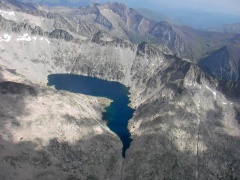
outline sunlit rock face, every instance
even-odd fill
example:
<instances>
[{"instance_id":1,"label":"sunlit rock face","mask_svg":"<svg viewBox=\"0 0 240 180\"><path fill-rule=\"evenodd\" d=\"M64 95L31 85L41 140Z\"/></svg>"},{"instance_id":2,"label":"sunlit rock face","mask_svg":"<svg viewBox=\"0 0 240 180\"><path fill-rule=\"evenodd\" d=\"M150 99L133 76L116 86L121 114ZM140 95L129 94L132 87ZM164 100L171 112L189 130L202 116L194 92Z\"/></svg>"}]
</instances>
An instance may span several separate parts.
<instances>
[{"instance_id":1,"label":"sunlit rock face","mask_svg":"<svg viewBox=\"0 0 240 180\"><path fill-rule=\"evenodd\" d=\"M163 178L184 179L196 179L194 178L205 179L210 178L214 179L220 177L225 179L238 176L240 167L238 162L239 144L239 120L238 115L239 103L231 100L239 90L233 89L230 94L229 87L237 87L237 82L228 85L217 81L213 78L206 75L197 67L193 65L187 66L187 71L183 73L182 68L179 63L181 69L176 68L174 72L161 72L168 74L169 79L168 83L164 83L161 79L162 73L158 78L157 84L162 85L162 88L140 105L137 109L134 116L129 125L134 140L127 154L128 158L124 161L125 179L136 179L141 178L146 179ZM179 78L172 81L173 74L177 73ZM225 87L219 91L221 86ZM184 73L184 77L179 75ZM229 91L229 94L224 93Z\"/></svg>"},{"instance_id":2,"label":"sunlit rock face","mask_svg":"<svg viewBox=\"0 0 240 180\"><path fill-rule=\"evenodd\" d=\"M191 62L199 61L187 52L190 58L182 59L169 44L177 48L199 48L198 40L205 38L202 42L210 42L202 47L210 53L219 50L227 38L233 40L231 35L208 33L187 29L180 29L167 23L157 23L150 32L160 37L166 31L166 36L161 37L163 44L139 43L134 44L123 31L119 31L120 37L125 37L129 40L113 36L114 32L113 27L119 27L116 13L124 18L130 11L123 6L114 4L90 8L94 13L96 9L105 17L97 17L101 25L93 25L92 16L85 16L85 21L77 19L79 10L73 11L67 8L47 10L42 7L41 11L37 10L30 6L27 11L11 4L1 4L0 29L0 136L0 179L55 179L59 176L63 179L237 179L240 175L240 161L239 157L240 133L239 121L240 117L239 94L239 81L220 80L209 75L214 73L204 71ZM133 140L124 160L121 155L122 145L120 139L108 129L101 116L104 109L111 102L106 99L59 91L47 86L47 75L56 73L68 73L92 76L111 81L118 81L130 87L131 106L137 109L128 126ZM228 64L234 65L238 53L234 53L226 58L216 55ZM237 66L233 66L228 77L232 76ZM189 40L183 35L183 31L192 36ZM108 14L116 14L110 20ZM141 32L146 32L145 28L140 28ZM105 33L101 26L106 26Z\"/></svg>"}]
</instances>

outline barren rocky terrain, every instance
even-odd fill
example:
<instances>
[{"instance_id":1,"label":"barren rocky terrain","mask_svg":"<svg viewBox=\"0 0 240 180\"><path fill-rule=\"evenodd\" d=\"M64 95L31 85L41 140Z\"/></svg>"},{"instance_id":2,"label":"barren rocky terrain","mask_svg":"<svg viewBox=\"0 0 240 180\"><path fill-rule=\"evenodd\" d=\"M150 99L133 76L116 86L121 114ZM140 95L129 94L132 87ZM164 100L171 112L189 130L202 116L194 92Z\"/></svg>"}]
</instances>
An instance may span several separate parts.
<instances>
[{"instance_id":1,"label":"barren rocky terrain","mask_svg":"<svg viewBox=\"0 0 240 180\"><path fill-rule=\"evenodd\" d=\"M67 25L68 19L55 12L52 17L47 10L43 9L35 11L24 11L1 1L0 22L0 107L0 157L1 161L0 170L0 179L205 179L238 179L240 175L240 130L239 81L224 81L206 73L189 59L179 57L165 44L133 43L126 39L121 39L90 25L86 19L78 26L83 29L82 33L74 27L70 28L74 24L74 20ZM52 87L47 87L47 76L54 73L68 73L85 75L113 81L118 81L130 87L131 106L137 108L128 126L133 140L124 160L121 155L122 144L119 138L107 128L106 123L101 118L104 107L108 106L111 100L61 91L57 91Z\"/></svg>"},{"instance_id":2,"label":"barren rocky terrain","mask_svg":"<svg viewBox=\"0 0 240 180\"><path fill-rule=\"evenodd\" d=\"M1 69L2 78L0 84L1 108L0 112L1 122L0 135L1 139L0 144L0 155L1 163L0 167L1 171L0 176L1 179L57 179L76 179L83 178L118 179L120 176L119 169L121 169L122 156L121 151L122 146L120 139L108 129L105 123L101 118L101 111L111 102L103 98L97 98L84 95L67 93L63 91L58 92L51 87L41 86L32 83L25 79L15 75L8 69Z\"/></svg>"}]
</instances>

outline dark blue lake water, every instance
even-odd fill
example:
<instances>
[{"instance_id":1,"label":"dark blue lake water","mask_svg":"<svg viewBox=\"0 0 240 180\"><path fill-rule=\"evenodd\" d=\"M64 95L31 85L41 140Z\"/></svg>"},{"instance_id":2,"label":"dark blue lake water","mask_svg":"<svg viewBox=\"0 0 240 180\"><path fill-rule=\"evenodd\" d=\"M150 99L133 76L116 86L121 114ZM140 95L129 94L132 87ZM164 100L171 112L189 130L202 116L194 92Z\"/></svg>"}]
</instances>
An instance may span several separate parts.
<instances>
[{"instance_id":1,"label":"dark blue lake water","mask_svg":"<svg viewBox=\"0 0 240 180\"><path fill-rule=\"evenodd\" d=\"M48 86L55 86L55 89L60 90L65 90L71 92L100 97L105 97L114 101L109 106L105 108L106 112L103 112L103 120L107 120L107 125L112 131L118 135L122 142L123 146L122 153L123 157L125 157L125 152L129 147L132 140L130 137L130 134L127 127L128 121L132 118L134 110L127 105L131 102L128 97L129 93L129 88L120 83L116 82L112 82L96 78L78 75L64 74L53 74L48 76Z\"/></svg>"}]
</instances>

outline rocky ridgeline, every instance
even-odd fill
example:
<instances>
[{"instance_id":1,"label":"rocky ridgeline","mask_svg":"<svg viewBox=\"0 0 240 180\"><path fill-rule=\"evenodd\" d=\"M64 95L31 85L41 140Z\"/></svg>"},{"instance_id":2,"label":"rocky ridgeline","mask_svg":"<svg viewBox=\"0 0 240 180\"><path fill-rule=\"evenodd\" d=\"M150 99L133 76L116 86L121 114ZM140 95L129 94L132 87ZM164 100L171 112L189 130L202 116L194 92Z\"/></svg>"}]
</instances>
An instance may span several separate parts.
<instances>
[{"instance_id":1,"label":"rocky ridgeline","mask_svg":"<svg viewBox=\"0 0 240 180\"><path fill-rule=\"evenodd\" d=\"M70 32L71 33L77 34L81 36L90 37L98 31L99 31L99 29L85 21L83 21L79 19L69 18L64 16L60 13L56 13L43 10L40 8L39 10L37 5L33 5L30 3L25 7L26 3L18 3L20 2L14 0L10 1L4 0L1 4L0 2L0 7L5 11L13 11L13 10L18 13L24 13L30 16L41 18L44 18L42 19L49 22L47 23L52 25L53 26L48 29L48 33L50 30L59 29L66 30ZM35 26L35 22L33 21L31 25L31 26ZM20 22L18 21L15 23L19 23L21 24L24 22ZM33 8L28 8L30 6Z\"/></svg>"},{"instance_id":2,"label":"rocky ridgeline","mask_svg":"<svg viewBox=\"0 0 240 180\"><path fill-rule=\"evenodd\" d=\"M163 43L168 46L171 51L179 56L179 57L188 59L194 62L200 61L203 56L220 48L229 43L229 39L235 39L236 34L228 34L205 31L198 30L188 27L171 24L165 21L161 22L156 22L147 18L143 16L135 10L126 6L126 5L119 3L113 3L102 4L95 4L77 9L78 10L71 10L57 11L64 14L69 19L77 19L86 20L94 26L98 27L99 29L107 31L114 36L130 40L133 43L139 43L143 41L153 42L159 44Z\"/></svg>"},{"instance_id":3,"label":"rocky ridgeline","mask_svg":"<svg viewBox=\"0 0 240 180\"><path fill-rule=\"evenodd\" d=\"M62 39L66 41L70 41L73 40L73 36L66 31L65 30L57 29L56 29L51 32L44 31L41 27L37 26L33 26L27 22L16 23L16 22L8 20L1 16L0 17L1 30L2 30L9 33L9 32L18 33L24 32L28 32L32 35L36 35L43 36L51 38L60 39Z\"/></svg>"},{"instance_id":4,"label":"rocky ridgeline","mask_svg":"<svg viewBox=\"0 0 240 180\"><path fill-rule=\"evenodd\" d=\"M73 36L66 31L64 30L58 29L56 29L52 31L49 35L50 38L61 39L66 40L64 41L69 41L73 40Z\"/></svg>"},{"instance_id":5,"label":"rocky ridgeline","mask_svg":"<svg viewBox=\"0 0 240 180\"><path fill-rule=\"evenodd\" d=\"M95 34L94 35L91 40L94 43L96 43L102 46L106 46L106 45L110 46L114 46L122 48L128 48L132 50L133 52L135 48L135 47L136 46L127 40L120 39L115 37L111 36L105 32L101 31L99 31Z\"/></svg>"}]
</instances>

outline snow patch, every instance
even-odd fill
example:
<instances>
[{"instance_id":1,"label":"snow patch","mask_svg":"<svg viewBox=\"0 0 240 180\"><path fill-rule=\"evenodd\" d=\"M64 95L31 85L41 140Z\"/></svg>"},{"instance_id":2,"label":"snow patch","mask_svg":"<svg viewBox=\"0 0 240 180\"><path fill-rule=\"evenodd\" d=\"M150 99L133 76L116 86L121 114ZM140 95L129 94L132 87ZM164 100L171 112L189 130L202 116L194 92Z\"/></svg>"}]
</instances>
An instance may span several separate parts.
<instances>
[{"instance_id":1,"label":"snow patch","mask_svg":"<svg viewBox=\"0 0 240 180\"><path fill-rule=\"evenodd\" d=\"M214 91L212 91L213 94L216 99L216 92Z\"/></svg>"},{"instance_id":2,"label":"snow patch","mask_svg":"<svg viewBox=\"0 0 240 180\"><path fill-rule=\"evenodd\" d=\"M15 17L15 12L13 11L8 11L0 10L0 15L4 17L6 19L12 19L12 17Z\"/></svg>"},{"instance_id":3,"label":"snow patch","mask_svg":"<svg viewBox=\"0 0 240 180\"><path fill-rule=\"evenodd\" d=\"M208 90L213 94L214 98L216 98L216 92L211 89L206 85L205 85Z\"/></svg>"},{"instance_id":4,"label":"snow patch","mask_svg":"<svg viewBox=\"0 0 240 180\"><path fill-rule=\"evenodd\" d=\"M187 82L186 85L192 87L194 87L196 89L197 88L201 89L202 88L201 85L194 81L189 81L191 82Z\"/></svg>"},{"instance_id":5,"label":"snow patch","mask_svg":"<svg viewBox=\"0 0 240 180\"><path fill-rule=\"evenodd\" d=\"M31 37L26 33L27 34L22 34L24 35L19 37L15 40L18 41L31 41Z\"/></svg>"},{"instance_id":6,"label":"snow patch","mask_svg":"<svg viewBox=\"0 0 240 180\"><path fill-rule=\"evenodd\" d=\"M45 37L45 42L46 40L49 45L50 43L50 41L46 38Z\"/></svg>"},{"instance_id":7,"label":"snow patch","mask_svg":"<svg viewBox=\"0 0 240 180\"><path fill-rule=\"evenodd\" d=\"M9 42L10 41L12 36L8 34L3 34L1 38L0 36L0 42Z\"/></svg>"},{"instance_id":8,"label":"snow patch","mask_svg":"<svg viewBox=\"0 0 240 180\"><path fill-rule=\"evenodd\" d=\"M32 37L35 42L37 39L37 37Z\"/></svg>"}]
</instances>

